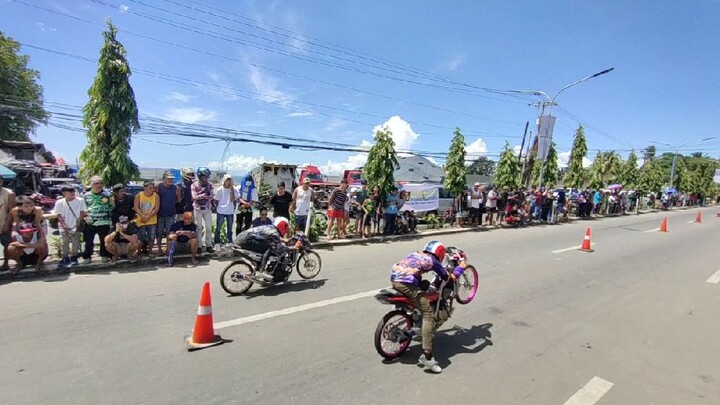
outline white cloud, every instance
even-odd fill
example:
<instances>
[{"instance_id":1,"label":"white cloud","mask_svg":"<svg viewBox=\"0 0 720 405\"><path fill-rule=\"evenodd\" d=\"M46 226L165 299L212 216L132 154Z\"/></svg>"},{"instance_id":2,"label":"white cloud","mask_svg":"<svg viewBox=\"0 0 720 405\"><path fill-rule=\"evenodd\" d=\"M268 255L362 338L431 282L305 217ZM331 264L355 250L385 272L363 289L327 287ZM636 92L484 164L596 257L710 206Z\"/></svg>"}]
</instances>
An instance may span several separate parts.
<instances>
[{"instance_id":1,"label":"white cloud","mask_svg":"<svg viewBox=\"0 0 720 405\"><path fill-rule=\"evenodd\" d=\"M196 107L188 107L186 108L169 108L163 117L166 119L190 124L214 120L217 116L217 111Z\"/></svg>"},{"instance_id":2,"label":"white cloud","mask_svg":"<svg viewBox=\"0 0 720 405\"><path fill-rule=\"evenodd\" d=\"M293 12L289 12L285 14L285 20L286 20L288 29L294 33L296 33L289 39L289 43L291 46L290 51L302 54L307 54L308 43L304 40L302 35L298 26L301 21L301 19L299 15Z\"/></svg>"},{"instance_id":3,"label":"white cloud","mask_svg":"<svg viewBox=\"0 0 720 405\"><path fill-rule=\"evenodd\" d=\"M325 132L332 132L337 130L341 128L347 124L348 123L344 120L337 118L333 118L329 122L324 129Z\"/></svg>"},{"instance_id":4,"label":"white cloud","mask_svg":"<svg viewBox=\"0 0 720 405\"><path fill-rule=\"evenodd\" d=\"M484 142L482 138L479 138L467 145L466 145L465 149L467 157L471 160L475 160L480 156L486 155L488 151L486 143Z\"/></svg>"},{"instance_id":5,"label":"white cloud","mask_svg":"<svg viewBox=\"0 0 720 405\"><path fill-rule=\"evenodd\" d=\"M438 67L438 70L448 71L452 72L457 71L461 64L463 64L467 58L467 56L465 53L461 53L452 56L449 58L441 62Z\"/></svg>"},{"instance_id":6,"label":"white cloud","mask_svg":"<svg viewBox=\"0 0 720 405\"><path fill-rule=\"evenodd\" d=\"M266 160L263 156L259 157L255 157L242 155L231 155L225 162L225 170L234 174L244 174L255 168L262 163L278 163L276 162ZM212 170L219 170L222 166L222 162L218 161L212 161L208 163L208 167Z\"/></svg>"},{"instance_id":7,"label":"white cloud","mask_svg":"<svg viewBox=\"0 0 720 405\"><path fill-rule=\"evenodd\" d=\"M119 6L119 9L122 13L126 13L130 10L129 6L123 4Z\"/></svg>"},{"instance_id":8,"label":"white cloud","mask_svg":"<svg viewBox=\"0 0 720 405\"><path fill-rule=\"evenodd\" d=\"M404 150L408 151L412 149L413 146L419 137L419 134L413 131L409 123L401 118L400 116L395 115L383 124L373 128L373 134L384 127L388 127L392 133L392 139L395 141L395 150Z\"/></svg>"},{"instance_id":9,"label":"white cloud","mask_svg":"<svg viewBox=\"0 0 720 405\"><path fill-rule=\"evenodd\" d=\"M279 105L285 107L292 103L294 97L289 93L281 89L281 86L279 80L269 75L262 73L261 70L253 66L249 66L249 76L248 78L253 87L255 92L260 94L256 97L265 102L274 103Z\"/></svg>"},{"instance_id":10,"label":"white cloud","mask_svg":"<svg viewBox=\"0 0 720 405\"><path fill-rule=\"evenodd\" d=\"M171 92L171 93L164 97L164 100L169 101L177 101L181 102L186 103L190 100L191 96L175 91Z\"/></svg>"},{"instance_id":11,"label":"white cloud","mask_svg":"<svg viewBox=\"0 0 720 405\"><path fill-rule=\"evenodd\" d=\"M567 151L569 152L564 152L558 153L558 164L559 168L564 168L568 167L571 152ZM584 158L583 159L583 167L586 168L591 166L593 161L586 157Z\"/></svg>"},{"instance_id":12,"label":"white cloud","mask_svg":"<svg viewBox=\"0 0 720 405\"><path fill-rule=\"evenodd\" d=\"M54 27L47 26L42 22L36 22L36 24L40 30L40 31L45 32L49 31L50 32L54 32L58 30Z\"/></svg>"},{"instance_id":13,"label":"white cloud","mask_svg":"<svg viewBox=\"0 0 720 405\"><path fill-rule=\"evenodd\" d=\"M288 113L287 117L305 117L314 115L314 113L312 112L294 112L289 114Z\"/></svg>"},{"instance_id":14,"label":"white cloud","mask_svg":"<svg viewBox=\"0 0 720 405\"><path fill-rule=\"evenodd\" d=\"M344 161L340 162L336 162L328 160L326 164L318 166L322 174L329 175L336 175L341 174L345 170L355 169L355 168L364 166L367 160L367 153L361 153L359 154L351 155Z\"/></svg>"}]
</instances>

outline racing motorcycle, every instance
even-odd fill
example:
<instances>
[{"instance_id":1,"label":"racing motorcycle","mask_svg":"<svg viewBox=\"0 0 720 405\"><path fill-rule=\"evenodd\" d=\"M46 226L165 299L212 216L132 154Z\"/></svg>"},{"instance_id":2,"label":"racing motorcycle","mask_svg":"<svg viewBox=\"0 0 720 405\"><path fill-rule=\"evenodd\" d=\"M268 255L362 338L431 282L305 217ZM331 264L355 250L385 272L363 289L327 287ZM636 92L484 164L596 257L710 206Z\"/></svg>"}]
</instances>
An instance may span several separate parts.
<instances>
[{"instance_id":1,"label":"racing motorcycle","mask_svg":"<svg viewBox=\"0 0 720 405\"><path fill-rule=\"evenodd\" d=\"M275 285L287 281L295 268L301 278L308 280L315 278L321 270L322 260L318 253L310 249L311 244L308 237L300 231L290 240L289 244L297 248L279 257L270 257L265 267L266 271L271 270L273 275L273 280L266 280L256 275L262 262L263 254L240 248L236 246L232 246L233 254L239 258L230 263L223 271L220 276L220 282L223 289L230 295L239 295L248 291L255 282L263 286Z\"/></svg>"},{"instance_id":2,"label":"racing motorcycle","mask_svg":"<svg viewBox=\"0 0 720 405\"><path fill-rule=\"evenodd\" d=\"M378 354L388 360L396 359L406 352L414 337L419 334L422 327L422 313L415 306L412 300L394 289L389 288L380 291L375 297L382 304L393 305L394 309L385 315L380 321L376 329L374 337L374 344ZM450 278L443 280L436 275L432 280L421 280L420 287L434 308L435 328L434 332L445 322L450 318L454 310L453 305L455 301L464 305L472 301L477 291L479 278L477 270L469 264L462 274L455 281ZM462 260L467 260L466 254L457 247L447 247L446 268L451 273Z\"/></svg>"}]
</instances>

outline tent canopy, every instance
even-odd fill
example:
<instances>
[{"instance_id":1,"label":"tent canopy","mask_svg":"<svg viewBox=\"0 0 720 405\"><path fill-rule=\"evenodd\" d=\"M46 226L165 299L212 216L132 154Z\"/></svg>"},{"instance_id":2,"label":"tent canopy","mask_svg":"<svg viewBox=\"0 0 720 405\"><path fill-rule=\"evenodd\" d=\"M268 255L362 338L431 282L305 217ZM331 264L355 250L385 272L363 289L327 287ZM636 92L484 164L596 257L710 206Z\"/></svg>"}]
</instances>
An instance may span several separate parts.
<instances>
[{"instance_id":1,"label":"tent canopy","mask_svg":"<svg viewBox=\"0 0 720 405\"><path fill-rule=\"evenodd\" d=\"M6 167L2 165L0 165L0 177L1 175L4 180L12 180L16 177L16 173Z\"/></svg>"}]
</instances>

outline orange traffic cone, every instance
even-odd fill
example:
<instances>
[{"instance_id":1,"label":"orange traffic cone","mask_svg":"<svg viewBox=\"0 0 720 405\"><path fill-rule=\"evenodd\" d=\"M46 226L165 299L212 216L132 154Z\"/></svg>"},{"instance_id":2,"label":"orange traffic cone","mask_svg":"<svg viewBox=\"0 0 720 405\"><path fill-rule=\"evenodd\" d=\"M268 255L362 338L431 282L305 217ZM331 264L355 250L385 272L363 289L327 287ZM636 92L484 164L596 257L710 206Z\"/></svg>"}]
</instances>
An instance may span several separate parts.
<instances>
[{"instance_id":1,"label":"orange traffic cone","mask_svg":"<svg viewBox=\"0 0 720 405\"><path fill-rule=\"evenodd\" d=\"M697 217L696 215L695 223L702 223L702 212L698 212Z\"/></svg>"},{"instance_id":2,"label":"orange traffic cone","mask_svg":"<svg viewBox=\"0 0 720 405\"><path fill-rule=\"evenodd\" d=\"M212 308L211 303L210 286L210 282L205 282L203 287L197 314L192 336L186 336L185 340L188 351L192 351L222 344L224 341L219 335L215 335L213 325Z\"/></svg>"},{"instance_id":3,"label":"orange traffic cone","mask_svg":"<svg viewBox=\"0 0 720 405\"><path fill-rule=\"evenodd\" d=\"M591 248L591 229L588 227L580 250L586 252L591 252L595 251Z\"/></svg>"},{"instance_id":4,"label":"orange traffic cone","mask_svg":"<svg viewBox=\"0 0 720 405\"><path fill-rule=\"evenodd\" d=\"M669 218L665 217L662 223L660 228L660 232L669 232L668 229L668 219Z\"/></svg>"}]
</instances>

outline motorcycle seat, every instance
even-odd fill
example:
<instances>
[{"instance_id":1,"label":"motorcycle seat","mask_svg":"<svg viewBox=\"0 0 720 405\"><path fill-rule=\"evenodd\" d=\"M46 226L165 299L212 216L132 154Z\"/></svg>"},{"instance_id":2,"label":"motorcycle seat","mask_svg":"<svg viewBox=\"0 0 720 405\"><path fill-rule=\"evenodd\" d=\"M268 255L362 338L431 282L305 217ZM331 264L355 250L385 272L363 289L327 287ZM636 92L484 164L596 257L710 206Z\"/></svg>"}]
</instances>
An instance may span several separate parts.
<instances>
[{"instance_id":1,"label":"motorcycle seat","mask_svg":"<svg viewBox=\"0 0 720 405\"><path fill-rule=\"evenodd\" d=\"M392 288L387 288L380 290L379 295L388 296L403 296L403 294L396 290Z\"/></svg>"}]
</instances>

